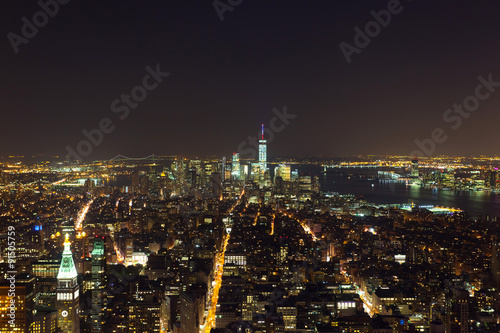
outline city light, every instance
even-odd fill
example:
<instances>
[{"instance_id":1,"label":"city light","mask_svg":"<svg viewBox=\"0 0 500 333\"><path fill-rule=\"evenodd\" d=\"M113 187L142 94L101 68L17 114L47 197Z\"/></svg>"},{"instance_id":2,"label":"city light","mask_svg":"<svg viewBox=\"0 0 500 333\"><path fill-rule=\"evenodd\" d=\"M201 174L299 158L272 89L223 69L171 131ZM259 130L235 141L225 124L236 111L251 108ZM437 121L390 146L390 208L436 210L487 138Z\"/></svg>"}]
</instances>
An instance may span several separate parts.
<instances>
[{"instance_id":1,"label":"city light","mask_svg":"<svg viewBox=\"0 0 500 333\"><path fill-rule=\"evenodd\" d=\"M83 222L85 219L89 209L93 202L93 200L92 198L89 202L84 205L79 213L77 218L75 222L75 230L80 231L82 230Z\"/></svg>"},{"instance_id":2,"label":"city light","mask_svg":"<svg viewBox=\"0 0 500 333\"><path fill-rule=\"evenodd\" d=\"M357 332L500 332L500 160L495 133L500 91L496 41L500 32L500 1L429 2L421 1L286 1L287 6L271 1L214 0L205 2L115 1L98 8L90 0L64 7L69 0L41 0L28 7L21 0L3 3L4 52L1 107L3 114L0 165L0 332L145 332L152 333Z\"/></svg>"}]
</instances>

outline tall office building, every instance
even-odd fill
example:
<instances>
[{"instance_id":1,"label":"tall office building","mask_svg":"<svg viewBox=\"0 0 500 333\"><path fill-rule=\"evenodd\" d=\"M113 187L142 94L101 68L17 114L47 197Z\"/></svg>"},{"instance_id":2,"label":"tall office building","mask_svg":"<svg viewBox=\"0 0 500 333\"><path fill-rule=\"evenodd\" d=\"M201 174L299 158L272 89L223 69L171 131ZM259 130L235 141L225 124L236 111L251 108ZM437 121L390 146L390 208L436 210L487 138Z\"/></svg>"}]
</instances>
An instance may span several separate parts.
<instances>
[{"instance_id":1,"label":"tall office building","mask_svg":"<svg viewBox=\"0 0 500 333\"><path fill-rule=\"evenodd\" d=\"M58 325L63 333L80 333L79 316L79 286L77 282L77 273L70 247L69 235L67 233L59 272L57 278L58 282L56 294L56 307L58 314Z\"/></svg>"},{"instance_id":2,"label":"tall office building","mask_svg":"<svg viewBox=\"0 0 500 333\"><path fill-rule=\"evenodd\" d=\"M491 269L491 271L494 283L496 288L500 288L500 241L496 239L494 239L492 245Z\"/></svg>"},{"instance_id":3,"label":"tall office building","mask_svg":"<svg viewBox=\"0 0 500 333\"><path fill-rule=\"evenodd\" d=\"M101 332L104 319L104 301L105 297L104 292L104 288L106 284L105 279L105 269L106 265L104 251L104 240L98 237L94 242L94 247L92 251L92 288L92 306L91 310L92 328L92 332Z\"/></svg>"},{"instance_id":4,"label":"tall office building","mask_svg":"<svg viewBox=\"0 0 500 333\"><path fill-rule=\"evenodd\" d=\"M212 190L212 194L216 197L220 197L222 194L222 175L218 172L213 172L210 176L210 182Z\"/></svg>"},{"instance_id":5,"label":"tall office building","mask_svg":"<svg viewBox=\"0 0 500 333\"><path fill-rule=\"evenodd\" d=\"M232 161L232 165L231 178L234 180L241 180L241 174L239 157L239 153L233 153Z\"/></svg>"},{"instance_id":6,"label":"tall office building","mask_svg":"<svg viewBox=\"0 0 500 333\"><path fill-rule=\"evenodd\" d=\"M204 299L200 297L194 293L188 292L183 292L180 296L180 323L181 333L196 333L200 332L200 326L203 320L203 309Z\"/></svg>"},{"instance_id":7,"label":"tall office building","mask_svg":"<svg viewBox=\"0 0 500 333\"><path fill-rule=\"evenodd\" d=\"M267 167L267 140L264 139L264 124L262 124L261 140L259 140L259 157L260 171L263 175L266 171Z\"/></svg>"},{"instance_id":8,"label":"tall office building","mask_svg":"<svg viewBox=\"0 0 500 333\"><path fill-rule=\"evenodd\" d=\"M140 176L139 171L135 170L132 173L131 178L131 182L134 189L135 191L140 185Z\"/></svg>"},{"instance_id":9,"label":"tall office building","mask_svg":"<svg viewBox=\"0 0 500 333\"><path fill-rule=\"evenodd\" d=\"M33 321L32 330L33 333L53 333L57 332L57 312L55 309L48 307L38 307L34 310L36 310Z\"/></svg>"},{"instance_id":10,"label":"tall office building","mask_svg":"<svg viewBox=\"0 0 500 333\"><path fill-rule=\"evenodd\" d=\"M283 181L290 182L291 178L291 166L289 165L284 164L280 164L274 169L275 171L275 180L277 177L281 177Z\"/></svg>"},{"instance_id":11,"label":"tall office building","mask_svg":"<svg viewBox=\"0 0 500 333\"><path fill-rule=\"evenodd\" d=\"M222 159L221 170L222 180L223 182L226 178L226 157L223 157Z\"/></svg>"},{"instance_id":12,"label":"tall office building","mask_svg":"<svg viewBox=\"0 0 500 333\"><path fill-rule=\"evenodd\" d=\"M60 260L56 259L41 259L34 261L31 265L33 275L38 278L56 278L59 270L60 264Z\"/></svg>"},{"instance_id":13,"label":"tall office building","mask_svg":"<svg viewBox=\"0 0 500 333\"><path fill-rule=\"evenodd\" d=\"M60 259L39 259L31 264L32 274L35 276L36 282L34 290L34 297L36 305L45 306L55 306L57 280L57 276L60 265Z\"/></svg>"},{"instance_id":14,"label":"tall office building","mask_svg":"<svg viewBox=\"0 0 500 333\"><path fill-rule=\"evenodd\" d=\"M250 178L255 181L258 181L261 177L261 167L260 163L251 163L250 166Z\"/></svg>"},{"instance_id":15,"label":"tall office building","mask_svg":"<svg viewBox=\"0 0 500 333\"><path fill-rule=\"evenodd\" d=\"M127 304L128 310L128 333L156 332L160 332L162 325L162 309L164 297L161 296L162 292L151 285L148 278L144 276L142 276L130 282Z\"/></svg>"},{"instance_id":16,"label":"tall office building","mask_svg":"<svg viewBox=\"0 0 500 333\"><path fill-rule=\"evenodd\" d=\"M467 290L453 288L452 292L452 298L447 303L447 328L446 332L455 333L466 333L470 332L469 325L469 307L468 305L469 295Z\"/></svg>"},{"instance_id":17,"label":"tall office building","mask_svg":"<svg viewBox=\"0 0 500 333\"><path fill-rule=\"evenodd\" d=\"M128 333L157 332L161 332L161 302L152 294L146 294L128 301L128 316L129 320L128 325Z\"/></svg>"},{"instance_id":18,"label":"tall office building","mask_svg":"<svg viewBox=\"0 0 500 333\"><path fill-rule=\"evenodd\" d=\"M18 332L27 333L32 331L34 303L33 287L35 279L34 276L22 273L16 276L15 280L3 280L0 284L0 332L7 332L11 333ZM15 284L14 299L12 296L13 291L10 285Z\"/></svg>"}]
</instances>

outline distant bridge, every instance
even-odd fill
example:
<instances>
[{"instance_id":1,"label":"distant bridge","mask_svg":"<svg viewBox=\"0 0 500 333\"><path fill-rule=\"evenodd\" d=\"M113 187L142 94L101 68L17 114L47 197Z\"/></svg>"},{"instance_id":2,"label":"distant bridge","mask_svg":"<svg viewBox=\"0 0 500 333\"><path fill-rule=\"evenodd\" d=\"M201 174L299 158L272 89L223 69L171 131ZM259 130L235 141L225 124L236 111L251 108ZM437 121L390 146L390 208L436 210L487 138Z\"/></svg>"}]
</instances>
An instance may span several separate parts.
<instances>
[{"instance_id":1,"label":"distant bridge","mask_svg":"<svg viewBox=\"0 0 500 333\"><path fill-rule=\"evenodd\" d=\"M106 161L112 162L129 161L156 161L167 160L164 158L162 158L155 154L152 154L148 156L144 157L129 157L119 154L118 155Z\"/></svg>"}]
</instances>

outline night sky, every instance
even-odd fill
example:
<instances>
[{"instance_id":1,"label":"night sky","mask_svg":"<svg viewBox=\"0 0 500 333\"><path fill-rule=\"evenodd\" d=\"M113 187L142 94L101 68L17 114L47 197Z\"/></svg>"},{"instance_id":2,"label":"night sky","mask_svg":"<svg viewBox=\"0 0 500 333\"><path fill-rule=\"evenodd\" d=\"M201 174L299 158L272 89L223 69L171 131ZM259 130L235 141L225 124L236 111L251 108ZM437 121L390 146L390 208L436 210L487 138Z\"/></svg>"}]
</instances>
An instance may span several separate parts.
<instances>
[{"instance_id":1,"label":"night sky","mask_svg":"<svg viewBox=\"0 0 500 333\"><path fill-rule=\"evenodd\" d=\"M401 13L392 15L392 21L347 63L339 45L342 41L354 45L355 26L362 28L374 19L369 12L387 9L389 1L305 1L293 0L271 1L243 0L221 20L211 1L128 1L73 0L59 7L59 11L25 44L20 44L17 55L8 37L9 32L22 36L23 15L30 21L41 8L37 1L8 0L2 3L0 25L3 36L0 48L3 58L0 77L2 121L0 155L35 154L66 155L66 146L76 147L85 137L81 131L97 128L102 118L110 118L115 130L103 136L102 143L94 147L86 159L110 158L119 153L129 156L145 156L150 154L229 155L249 136L256 136L263 122L267 127L273 117L273 108L297 115L274 139L268 149L270 156L298 155L408 154L417 148L413 140L429 138L434 127L441 127L449 137L445 142L437 144L434 154L467 155L498 155L498 127L500 100L500 86L455 130L443 118L444 111L475 93L479 75L500 82L500 5L499 1L401 0ZM112 102L142 83L149 65L153 69L158 65L168 76L122 120L111 108Z\"/></svg>"}]
</instances>

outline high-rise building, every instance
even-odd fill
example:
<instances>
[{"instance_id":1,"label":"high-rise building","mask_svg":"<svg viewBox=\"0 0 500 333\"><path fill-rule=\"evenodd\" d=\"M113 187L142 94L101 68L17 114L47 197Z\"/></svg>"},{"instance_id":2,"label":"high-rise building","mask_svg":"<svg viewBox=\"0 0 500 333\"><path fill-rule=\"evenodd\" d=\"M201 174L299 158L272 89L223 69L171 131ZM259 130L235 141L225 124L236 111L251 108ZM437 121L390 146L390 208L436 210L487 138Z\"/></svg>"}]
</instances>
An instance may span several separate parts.
<instances>
[{"instance_id":1,"label":"high-rise building","mask_svg":"<svg viewBox=\"0 0 500 333\"><path fill-rule=\"evenodd\" d=\"M106 284L105 279L105 269L106 265L104 251L104 240L98 237L94 242L94 246L92 252L92 298L91 318L92 322L92 332L101 332L104 319L104 298L105 300L104 289Z\"/></svg>"},{"instance_id":2,"label":"high-rise building","mask_svg":"<svg viewBox=\"0 0 500 333\"><path fill-rule=\"evenodd\" d=\"M57 312L55 309L48 307L38 307L35 309L35 313L33 321L32 330L33 333L55 333L57 329Z\"/></svg>"},{"instance_id":3,"label":"high-rise building","mask_svg":"<svg viewBox=\"0 0 500 333\"><path fill-rule=\"evenodd\" d=\"M96 180L88 178L89 179L86 179L84 184L85 192L90 193L95 188L96 184Z\"/></svg>"},{"instance_id":4,"label":"high-rise building","mask_svg":"<svg viewBox=\"0 0 500 333\"><path fill-rule=\"evenodd\" d=\"M453 288L453 294L451 299L448 303L447 314L447 328L446 332L455 333L465 333L470 332L469 327L468 302L469 296L468 291L461 289Z\"/></svg>"},{"instance_id":5,"label":"high-rise building","mask_svg":"<svg viewBox=\"0 0 500 333\"><path fill-rule=\"evenodd\" d=\"M275 166L275 180L277 177L281 177L283 181L290 182L291 178L291 169L290 165L283 164L279 164L276 168Z\"/></svg>"},{"instance_id":6,"label":"high-rise building","mask_svg":"<svg viewBox=\"0 0 500 333\"><path fill-rule=\"evenodd\" d=\"M251 163L250 166L250 178L255 181L258 181L260 178L261 174L260 169L261 171L261 167L260 163Z\"/></svg>"},{"instance_id":7,"label":"high-rise building","mask_svg":"<svg viewBox=\"0 0 500 333\"><path fill-rule=\"evenodd\" d=\"M202 322L202 307L200 303L203 299L198 298L196 294L187 292L183 292L180 296L180 322L181 332L198 333L200 325Z\"/></svg>"},{"instance_id":8,"label":"high-rise building","mask_svg":"<svg viewBox=\"0 0 500 333\"><path fill-rule=\"evenodd\" d=\"M309 175L302 175L300 176L299 177L299 188L301 192L311 192L312 190L312 183L311 176Z\"/></svg>"},{"instance_id":9,"label":"high-rise building","mask_svg":"<svg viewBox=\"0 0 500 333\"><path fill-rule=\"evenodd\" d=\"M30 244L33 249L39 252L38 256L37 254L32 257L38 257L42 256L45 252L45 247L44 234L43 227L41 224L37 223L29 232L27 236Z\"/></svg>"},{"instance_id":10,"label":"high-rise building","mask_svg":"<svg viewBox=\"0 0 500 333\"><path fill-rule=\"evenodd\" d=\"M222 177L220 173L218 172L213 172L210 177L210 181L212 192L212 194L216 197L220 197L222 194Z\"/></svg>"},{"instance_id":11,"label":"high-rise building","mask_svg":"<svg viewBox=\"0 0 500 333\"><path fill-rule=\"evenodd\" d=\"M57 285L57 277L60 265L60 259L39 259L31 264L32 272L36 280L34 291L34 299L36 304L42 306L55 306L56 292L55 292Z\"/></svg>"},{"instance_id":12,"label":"high-rise building","mask_svg":"<svg viewBox=\"0 0 500 333\"><path fill-rule=\"evenodd\" d=\"M161 328L162 300L165 299L160 296L161 292L150 284L148 278L144 277L136 279L130 283L127 303L128 311L128 332L131 333L154 332L160 332Z\"/></svg>"},{"instance_id":13,"label":"high-rise building","mask_svg":"<svg viewBox=\"0 0 500 333\"><path fill-rule=\"evenodd\" d=\"M499 241L495 239L492 244L492 248L491 267L491 271L493 279L494 284L495 282L495 287L498 288L500 287L500 241Z\"/></svg>"},{"instance_id":14,"label":"high-rise building","mask_svg":"<svg viewBox=\"0 0 500 333\"><path fill-rule=\"evenodd\" d=\"M264 124L262 124L261 140L259 140L259 157L260 171L263 175L266 171L267 167L267 140L264 139Z\"/></svg>"},{"instance_id":15,"label":"high-rise building","mask_svg":"<svg viewBox=\"0 0 500 333\"><path fill-rule=\"evenodd\" d=\"M37 277L42 278L56 278L59 270L60 264L60 260L56 259L39 259L31 264L32 270L32 274Z\"/></svg>"},{"instance_id":16,"label":"high-rise building","mask_svg":"<svg viewBox=\"0 0 500 333\"><path fill-rule=\"evenodd\" d=\"M290 304L285 304L278 306L277 311L282 314L284 323L285 325L285 331L295 331L296 327L297 317L297 307L292 303Z\"/></svg>"},{"instance_id":17,"label":"high-rise building","mask_svg":"<svg viewBox=\"0 0 500 333\"><path fill-rule=\"evenodd\" d=\"M239 153L233 153L232 161L232 165L231 178L234 180L241 180L241 173L239 157Z\"/></svg>"},{"instance_id":18,"label":"high-rise building","mask_svg":"<svg viewBox=\"0 0 500 333\"><path fill-rule=\"evenodd\" d=\"M0 332L24 332L29 332L33 321L33 312L34 308L33 293L34 276L22 273L16 276L14 281L7 279L0 283ZM14 284L15 288L10 287ZM15 303L11 303L13 299Z\"/></svg>"},{"instance_id":19,"label":"high-rise building","mask_svg":"<svg viewBox=\"0 0 500 333\"><path fill-rule=\"evenodd\" d=\"M63 333L80 333L79 316L79 286L77 282L77 273L70 247L69 235L67 233L59 271L57 278L58 282L56 294L56 308L58 312L58 326Z\"/></svg>"},{"instance_id":20,"label":"high-rise building","mask_svg":"<svg viewBox=\"0 0 500 333\"><path fill-rule=\"evenodd\" d=\"M223 157L222 159L221 166L221 170L222 180L223 182L226 178L226 157Z\"/></svg>"},{"instance_id":21,"label":"high-rise building","mask_svg":"<svg viewBox=\"0 0 500 333\"><path fill-rule=\"evenodd\" d=\"M126 260L127 262L131 262L132 261L133 249L134 249L133 242L133 238L127 238L125 241L125 246L126 250L125 252L126 256Z\"/></svg>"},{"instance_id":22,"label":"high-rise building","mask_svg":"<svg viewBox=\"0 0 500 333\"><path fill-rule=\"evenodd\" d=\"M132 173L131 178L131 182L134 189L135 191L140 185L140 176L139 171L135 170Z\"/></svg>"},{"instance_id":23,"label":"high-rise building","mask_svg":"<svg viewBox=\"0 0 500 333\"><path fill-rule=\"evenodd\" d=\"M129 330L130 333L150 332L160 332L161 328L161 302L151 294L147 295L143 295L128 302Z\"/></svg>"}]
</instances>

